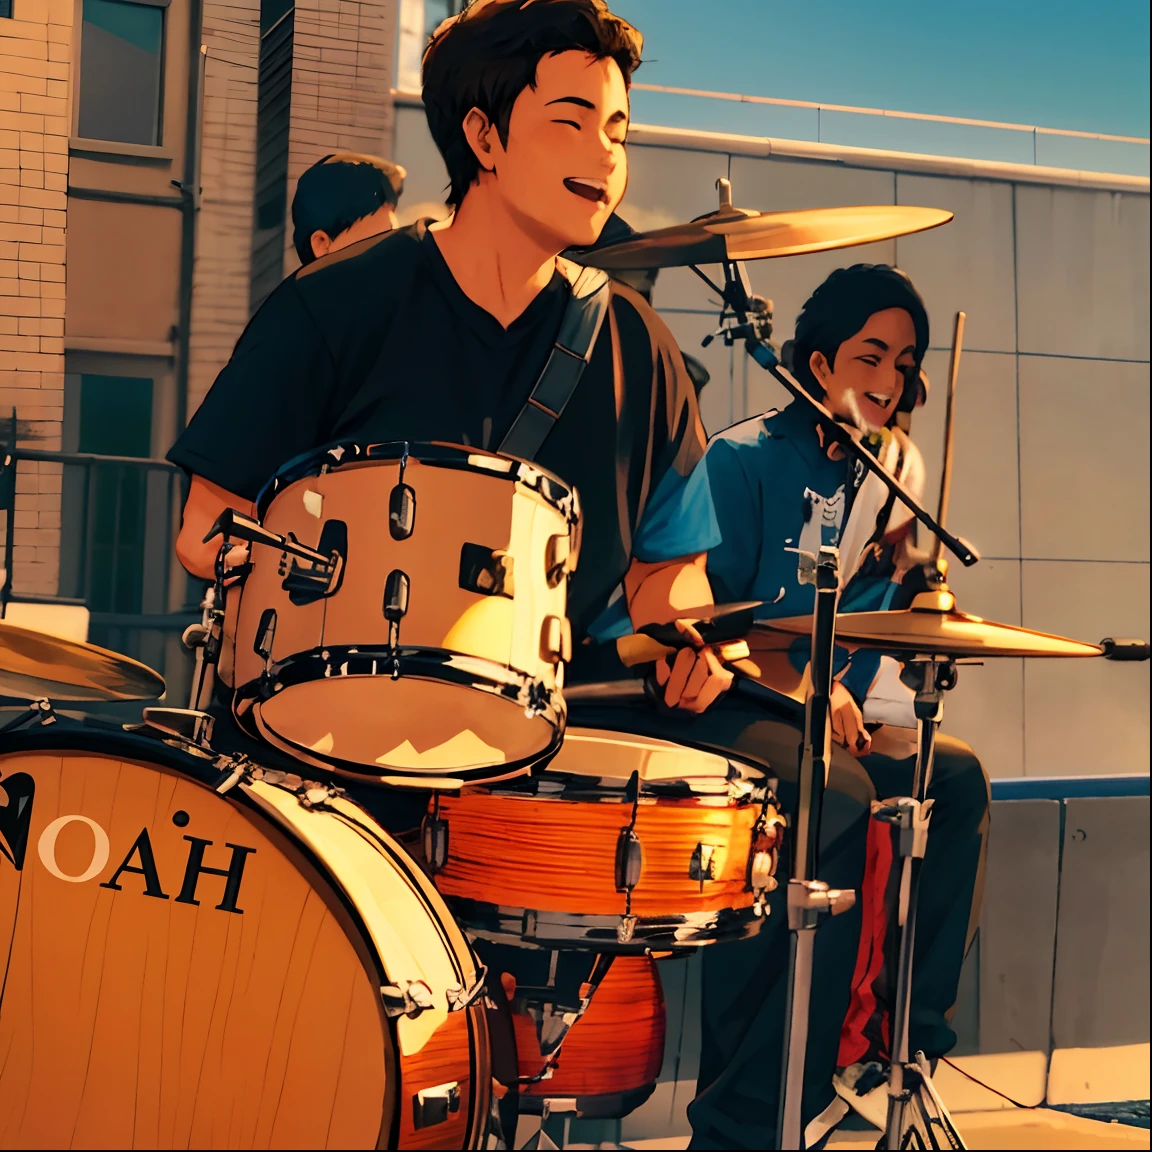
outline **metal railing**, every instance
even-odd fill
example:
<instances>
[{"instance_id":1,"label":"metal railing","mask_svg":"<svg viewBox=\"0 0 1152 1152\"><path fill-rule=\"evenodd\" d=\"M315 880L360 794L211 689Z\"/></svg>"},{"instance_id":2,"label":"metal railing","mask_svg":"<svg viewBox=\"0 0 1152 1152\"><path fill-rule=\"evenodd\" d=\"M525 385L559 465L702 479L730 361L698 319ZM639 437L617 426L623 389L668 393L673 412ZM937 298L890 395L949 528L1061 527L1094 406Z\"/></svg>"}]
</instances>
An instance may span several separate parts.
<instances>
[{"instance_id":1,"label":"metal railing","mask_svg":"<svg viewBox=\"0 0 1152 1152\"><path fill-rule=\"evenodd\" d=\"M848 145L866 142L856 139L863 125L884 121L937 126L944 132L936 142L921 133L907 139L903 150L917 152L956 149L958 154L1065 168L1083 168L1094 171L1119 171L1147 175L1149 138L936 114L743 94L637 82L631 86L633 92L729 103L813 114L809 122L790 117L786 128L772 132L763 124L762 134L803 135L821 142ZM953 129L969 129L999 134L1003 140L1022 140L1024 147L1018 150L1007 144L1011 156L1000 156L1001 147L988 147L995 136L957 137ZM651 124L651 110L645 103L635 114ZM873 146L897 149L900 139L895 138ZM1083 146L1070 151L1067 146L1053 151L1059 141Z\"/></svg>"},{"instance_id":2,"label":"metal railing","mask_svg":"<svg viewBox=\"0 0 1152 1152\"><path fill-rule=\"evenodd\" d=\"M164 460L8 447L0 476L0 507L5 523L3 583L0 587L0 616L13 603L84 605L89 611L89 641L137 659L161 672L168 683L167 700L180 704L186 699L191 662L179 639L186 626L199 618L199 587L178 564L174 551L188 480L180 469ZM32 586L23 577L20 550L34 543L37 548L53 550L52 538L57 540L59 571L55 592ZM59 476L59 525L48 542L43 539L44 527L25 522L20 514L35 511L36 495L50 494L57 484L22 485L32 463L39 478Z\"/></svg>"}]
</instances>

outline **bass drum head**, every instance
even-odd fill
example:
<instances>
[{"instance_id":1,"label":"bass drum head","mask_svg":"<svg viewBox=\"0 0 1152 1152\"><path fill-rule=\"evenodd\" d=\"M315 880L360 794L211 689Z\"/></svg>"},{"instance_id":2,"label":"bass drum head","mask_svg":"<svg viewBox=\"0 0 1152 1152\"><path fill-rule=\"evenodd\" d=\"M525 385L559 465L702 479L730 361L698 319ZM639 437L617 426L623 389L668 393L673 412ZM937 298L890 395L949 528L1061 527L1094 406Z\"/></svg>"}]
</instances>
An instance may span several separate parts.
<instances>
[{"instance_id":1,"label":"bass drum head","mask_svg":"<svg viewBox=\"0 0 1152 1152\"><path fill-rule=\"evenodd\" d=\"M388 675L363 676L347 675L292 683L253 706L253 713L259 736L289 754L351 776L403 784L402 777L415 777L420 784L441 777L464 782L493 781L521 774L553 750L559 738L557 723L547 714L527 715L523 702L467 685L406 675L394 680Z\"/></svg>"},{"instance_id":2,"label":"bass drum head","mask_svg":"<svg viewBox=\"0 0 1152 1152\"><path fill-rule=\"evenodd\" d=\"M110 736L107 751L32 746L8 738L0 748L0 953L8 959L0 1010L0 1143L3 1147L292 1148L375 1148L391 1141L396 1119L397 1053L380 997L381 969L357 922L319 869L269 822L184 775L171 763L183 755L159 745L154 764L135 740L129 754ZM182 756L198 772L219 775L205 762Z\"/></svg>"}]
</instances>

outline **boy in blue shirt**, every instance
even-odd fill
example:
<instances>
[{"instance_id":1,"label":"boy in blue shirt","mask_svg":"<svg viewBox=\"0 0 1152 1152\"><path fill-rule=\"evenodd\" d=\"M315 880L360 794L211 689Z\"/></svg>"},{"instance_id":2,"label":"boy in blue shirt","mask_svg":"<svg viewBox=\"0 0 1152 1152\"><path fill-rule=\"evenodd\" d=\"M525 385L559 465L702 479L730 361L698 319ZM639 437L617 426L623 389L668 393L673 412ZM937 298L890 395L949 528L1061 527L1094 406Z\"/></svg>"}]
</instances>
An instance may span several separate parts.
<instances>
[{"instance_id":1,"label":"boy in blue shirt","mask_svg":"<svg viewBox=\"0 0 1152 1152\"><path fill-rule=\"evenodd\" d=\"M908 515L892 505L878 480L864 478L824 437L808 407L796 402L737 425L714 437L695 475L670 501L654 501L637 535L635 554L642 562L646 542L661 552L676 550L679 533L699 540L710 522L719 532L705 563L715 602L761 599L760 618L810 614L816 590L799 580L799 552L815 553L822 543L841 548L842 611L906 607L912 596L898 581L910 566ZM922 396L921 364L928 345L928 316L908 277L887 266L858 265L834 272L807 301L785 354L797 379L839 419L866 432L870 448L916 491L922 487L922 465L916 448L894 422ZM701 1067L696 1101L688 1108L694 1134L691 1148L771 1148L778 1105L787 936L781 886L779 905L757 937L705 952ZM987 821L988 783L980 763L965 744L943 736L938 741L932 794L936 801L922 881L911 1026L911 1045L935 1059L951 1049L957 1039L948 1024L968 935ZM867 1112L854 1090L867 1091L887 1050L880 970L857 963L864 900L854 910L826 922L817 938L804 1103L807 1147L816 1146L848 1110L832 1086ZM726 695L701 715L695 695L716 696L717 675L701 680L699 655L687 650L656 670L672 715L619 706L572 707L572 723L656 734L772 765L786 809L794 811L803 712L782 695L778 709ZM875 800L909 793L914 761L903 749L887 756L876 753L862 712L882 662L874 651L838 652L832 703L835 752L825 801L819 878L834 886L862 891L870 812ZM789 653L798 672L807 664L809 641L804 637ZM887 930L870 922L863 927L869 941Z\"/></svg>"}]
</instances>

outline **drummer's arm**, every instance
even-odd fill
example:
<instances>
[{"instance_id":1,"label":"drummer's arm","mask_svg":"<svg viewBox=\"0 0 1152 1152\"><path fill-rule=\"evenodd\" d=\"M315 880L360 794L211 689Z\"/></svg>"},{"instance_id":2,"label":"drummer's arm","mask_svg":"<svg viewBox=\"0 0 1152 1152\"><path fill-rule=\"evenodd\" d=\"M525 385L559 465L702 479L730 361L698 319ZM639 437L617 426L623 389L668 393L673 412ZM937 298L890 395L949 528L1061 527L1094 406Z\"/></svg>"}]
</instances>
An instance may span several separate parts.
<instances>
[{"instance_id":1,"label":"drummer's arm","mask_svg":"<svg viewBox=\"0 0 1152 1152\"><path fill-rule=\"evenodd\" d=\"M676 617L684 610L713 602L713 595L706 571L706 552L667 561L648 563L634 559L624 581L630 616L634 627L638 630L646 625L677 620L677 625L693 643L678 653L671 665L662 660L656 663L657 680L664 689L665 704L695 713L703 712L732 685L733 675L722 664L712 647L700 643L700 638L690 624L680 622Z\"/></svg>"},{"instance_id":2,"label":"drummer's arm","mask_svg":"<svg viewBox=\"0 0 1152 1152\"><path fill-rule=\"evenodd\" d=\"M234 494L202 477L193 475L188 498L184 508L182 526L176 541L176 554L183 567L192 575L211 580L215 574L215 561L221 545L219 536L207 542L203 540L225 508L231 508L251 516L256 513L252 502ZM247 547L232 548L228 556L228 567L234 567L247 561Z\"/></svg>"}]
</instances>

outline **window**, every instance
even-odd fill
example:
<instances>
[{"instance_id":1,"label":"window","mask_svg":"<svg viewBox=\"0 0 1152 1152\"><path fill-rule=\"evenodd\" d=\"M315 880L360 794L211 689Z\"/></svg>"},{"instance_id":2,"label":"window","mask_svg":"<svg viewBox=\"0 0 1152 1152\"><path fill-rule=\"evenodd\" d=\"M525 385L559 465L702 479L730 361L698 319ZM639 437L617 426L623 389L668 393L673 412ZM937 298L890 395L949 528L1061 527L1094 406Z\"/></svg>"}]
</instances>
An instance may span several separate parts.
<instances>
[{"instance_id":1,"label":"window","mask_svg":"<svg viewBox=\"0 0 1152 1152\"><path fill-rule=\"evenodd\" d=\"M465 6L462 0L425 0L425 31L426 37L430 37L438 25L444 20L461 12Z\"/></svg>"},{"instance_id":2,"label":"window","mask_svg":"<svg viewBox=\"0 0 1152 1152\"><path fill-rule=\"evenodd\" d=\"M12 18L12 0L0 0L0 18Z\"/></svg>"},{"instance_id":3,"label":"window","mask_svg":"<svg viewBox=\"0 0 1152 1152\"><path fill-rule=\"evenodd\" d=\"M83 0L78 133L83 138L146 145L160 144L164 9L120 0Z\"/></svg>"},{"instance_id":4,"label":"window","mask_svg":"<svg viewBox=\"0 0 1152 1152\"><path fill-rule=\"evenodd\" d=\"M101 463L88 466L68 464L64 467L63 523L66 533L61 559L61 594L83 598L93 613L140 613L145 585L147 526L149 508L148 475L141 468L127 464ZM151 378L82 373L66 378L66 439L80 452L108 456L147 458L151 456L154 384Z\"/></svg>"}]
</instances>

